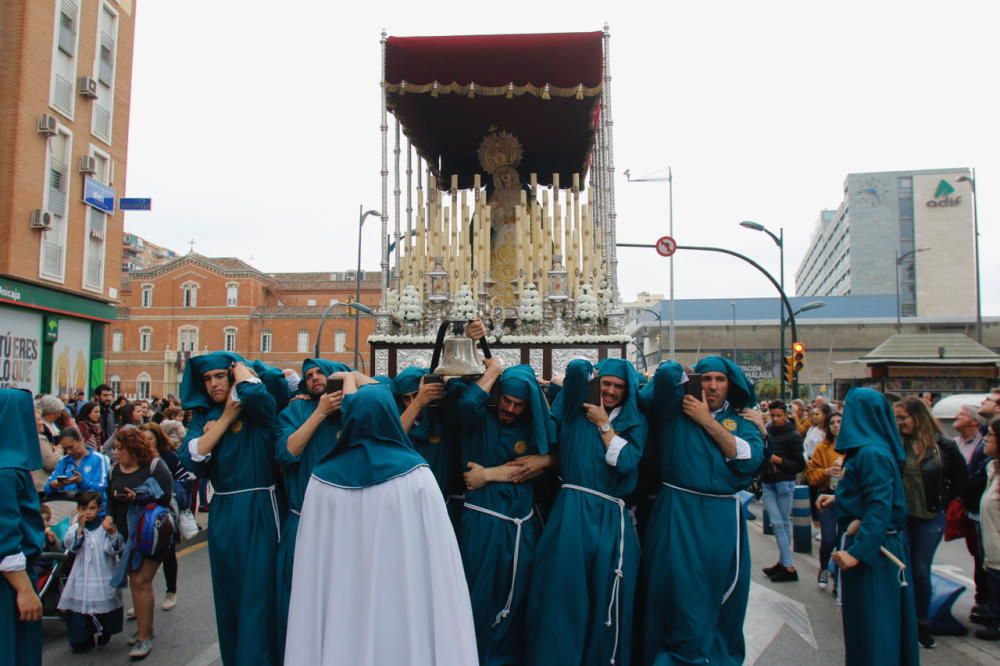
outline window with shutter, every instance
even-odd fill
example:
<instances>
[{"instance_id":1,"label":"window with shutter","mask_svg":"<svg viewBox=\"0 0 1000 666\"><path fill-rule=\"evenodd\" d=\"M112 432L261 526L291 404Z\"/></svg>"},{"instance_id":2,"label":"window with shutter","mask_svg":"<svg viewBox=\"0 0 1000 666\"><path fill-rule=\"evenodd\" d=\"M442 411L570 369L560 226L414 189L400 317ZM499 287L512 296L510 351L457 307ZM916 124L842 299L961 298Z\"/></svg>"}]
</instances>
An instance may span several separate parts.
<instances>
[{"instance_id":1,"label":"window with shutter","mask_svg":"<svg viewBox=\"0 0 1000 666\"><path fill-rule=\"evenodd\" d=\"M112 333L112 352L121 352L123 347L123 333L117 330Z\"/></svg>"},{"instance_id":2,"label":"window with shutter","mask_svg":"<svg viewBox=\"0 0 1000 666\"><path fill-rule=\"evenodd\" d=\"M102 31L100 37L100 45L98 71L98 80L106 86L111 87L114 80L115 41L113 37L107 33Z\"/></svg>"},{"instance_id":3,"label":"window with shutter","mask_svg":"<svg viewBox=\"0 0 1000 666\"><path fill-rule=\"evenodd\" d=\"M58 47L60 51L71 57L75 56L76 34L76 28L78 9L76 2L72 0L63 0L60 13L59 20Z\"/></svg>"}]
</instances>

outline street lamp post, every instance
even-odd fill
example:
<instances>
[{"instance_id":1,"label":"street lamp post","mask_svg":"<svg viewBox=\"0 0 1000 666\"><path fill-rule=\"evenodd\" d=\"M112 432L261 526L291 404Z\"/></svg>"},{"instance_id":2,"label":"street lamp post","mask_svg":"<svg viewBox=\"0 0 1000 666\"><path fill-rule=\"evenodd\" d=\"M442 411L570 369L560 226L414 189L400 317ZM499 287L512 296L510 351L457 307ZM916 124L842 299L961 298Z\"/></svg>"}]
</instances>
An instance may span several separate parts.
<instances>
[{"instance_id":1,"label":"street lamp post","mask_svg":"<svg viewBox=\"0 0 1000 666\"><path fill-rule=\"evenodd\" d=\"M968 182L970 186L973 198L974 245L975 259L976 304L977 338L977 343L982 344L982 317L981 294L980 271L979 237L978 224L978 196L976 188L976 184L975 169L971 169L971 177L963 175L957 178L957 182Z\"/></svg>"},{"instance_id":2,"label":"street lamp post","mask_svg":"<svg viewBox=\"0 0 1000 666\"><path fill-rule=\"evenodd\" d=\"M369 315L374 315L371 309L357 302L346 303L338 300L332 300L321 316L316 336L314 347L314 358L320 358L321 337L326 318L331 310L338 305L342 305L346 307L355 309L356 312L362 312ZM357 363L358 356L356 348L355 358Z\"/></svg>"},{"instance_id":3,"label":"street lamp post","mask_svg":"<svg viewBox=\"0 0 1000 666\"><path fill-rule=\"evenodd\" d=\"M651 177L631 179L630 170L626 169L624 173L628 182L666 182L668 186L668 235L672 238L674 237L673 220L672 169L667 167L668 175L664 177ZM670 325L669 336L669 353L672 360L675 356L675 311L674 288L674 264L673 255L668 258L670 284L669 289L669 321Z\"/></svg>"},{"instance_id":4,"label":"street lamp post","mask_svg":"<svg viewBox=\"0 0 1000 666\"><path fill-rule=\"evenodd\" d=\"M779 228L779 233L777 236L763 225L753 221L747 220L740 222L740 226L756 231L765 232L775 243L779 249L780 274L779 283L782 290L784 290L784 256L783 227ZM779 363L784 356L785 350L785 319L783 313L783 307L779 303ZM785 381L783 372L779 372L779 394L784 400L785 394Z\"/></svg>"},{"instance_id":5,"label":"street lamp post","mask_svg":"<svg viewBox=\"0 0 1000 666\"><path fill-rule=\"evenodd\" d=\"M732 357L733 363L738 365L737 356L736 327L736 304L735 300L730 302L732 313Z\"/></svg>"},{"instance_id":6,"label":"street lamp post","mask_svg":"<svg viewBox=\"0 0 1000 666\"><path fill-rule=\"evenodd\" d=\"M362 230L365 219L370 215L380 215L380 211L370 210L362 212L364 206L359 204L359 228L356 277L356 290L355 301L360 303L361 265ZM355 308L355 320L354 324L355 328L354 353L354 367L357 368L359 363L360 355L359 345L360 311Z\"/></svg>"},{"instance_id":7,"label":"street lamp post","mask_svg":"<svg viewBox=\"0 0 1000 666\"><path fill-rule=\"evenodd\" d=\"M900 255L897 249L895 253L896 257L895 277L896 287L896 322L897 334L901 332L901 306L899 273L901 264L905 259L918 253L928 250L930 248L916 248Z\"/></svg>"},{"instance_id":8,"label":"street lamp post","mask_svg":"<svg viewBox=\"0 0 1000 666\"><path fill-rule=\"evenodd\" d=\"M651 308L641 307L637 309L652 313L656 318L658 323L657 334L657 366L662 362L662 344L660 336L662 331L662 318L659 312ZM643 350L643 358L645 359L644 352Z\"/></svg>"}]
</instances>

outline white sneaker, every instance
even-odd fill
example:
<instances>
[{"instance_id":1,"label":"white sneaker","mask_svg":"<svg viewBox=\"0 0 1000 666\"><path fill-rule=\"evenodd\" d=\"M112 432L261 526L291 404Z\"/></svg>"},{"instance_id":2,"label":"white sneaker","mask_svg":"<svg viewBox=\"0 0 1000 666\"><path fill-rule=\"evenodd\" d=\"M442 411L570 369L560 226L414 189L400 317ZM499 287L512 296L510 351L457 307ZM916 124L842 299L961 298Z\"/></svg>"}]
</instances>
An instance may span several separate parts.
<instances>
[{"instance_id":1,"label":"white sneaker","mask_svg":"<svg viewBox=\"0 0 1000 666\"><path fill-rule=\"evenodd\" d=\"M815 542L816 541L821 541L822 539L822 535L818 531L814 537Z\"/></svg>"},{"instance_id":2,"label":"white sneaker","mask_svg":"<svg viewBox=\"0 0 1000 666\"><path fill-rule=\"evenodd\" d=\"M138 641L132 648L128 654L131 660L137 660L144 659L151 651L152 647L152 643L151 639L144 639Z\"/></svg>"},{"instance_id":3,"label":"white sneaker","mask_svg":"<svg viewBox=\"0 0 1000 666\"><path fill-rule=\"evenodd\" d=\"M134 620L135 618L135 611L134 607L129 607L125 612L125 616L127 620Z\"/></svg>"},{"instance_id":4,"label":"white sneaker","mask_svg":"<svg viewBox=\"0 0 1000 666\"><path fill-rule=\"evenodd\" d=\"M176 606L177 600L175 593L167 593L161 606L162 611L170 611Z\"/></svg>"}]
</instances>

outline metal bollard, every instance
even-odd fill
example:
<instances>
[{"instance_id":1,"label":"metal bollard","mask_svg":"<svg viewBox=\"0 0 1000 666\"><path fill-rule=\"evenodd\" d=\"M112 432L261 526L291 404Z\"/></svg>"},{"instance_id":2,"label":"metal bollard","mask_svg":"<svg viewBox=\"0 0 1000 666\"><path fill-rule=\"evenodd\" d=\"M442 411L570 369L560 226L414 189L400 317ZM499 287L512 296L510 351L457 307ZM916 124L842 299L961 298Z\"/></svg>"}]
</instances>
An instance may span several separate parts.
<instances>
[{"instance_id":1,"label":"metal bollard","mask_svg":"<svg viewBox=\"0 0 1000 666\"><path fill-rule=\"evenodd\" d=\"M809 489L808 485L796 485L794 490L792 512L793 550L797 553L811 554L813 540Z\"/></svg>"}]
</instances>

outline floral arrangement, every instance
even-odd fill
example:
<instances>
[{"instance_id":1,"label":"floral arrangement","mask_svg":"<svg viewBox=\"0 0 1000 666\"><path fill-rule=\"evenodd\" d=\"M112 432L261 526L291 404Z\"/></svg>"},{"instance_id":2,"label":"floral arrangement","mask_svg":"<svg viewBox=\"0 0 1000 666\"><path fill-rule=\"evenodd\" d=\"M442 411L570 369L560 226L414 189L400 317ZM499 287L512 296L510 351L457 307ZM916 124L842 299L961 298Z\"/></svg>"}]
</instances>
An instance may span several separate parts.
<instances>
[{"instance_id":1,"label":"floral arrangement","mask_svg":"<svg viewBox=\"0 0 1000 666\"><path fill-rule=\"evenodd\" d=\"M400 309L400 296L398 290L390 289L387 293L386 300L387 310L393 320L398 322L400 319L399 307Z\"/></svg>"},{"instance_id":2,"label":"floral arrangement","mask_svg":"<svg viewBox=\"0 0 1000 666\"><path fill-rule=\"evenodd\" d=\"M580 292L575 304L575 318L581 321L592 321L596 319L598 315L598 303L597 298L593 291L593 287L588 283L585 283L580 286Z\"/></svg>"},{"instance_id":3,"label":"floral arrangement","mask_svg":"<svg viewBox=\"0 0 1000 666\"><path fill-rule=\"evenodd\" d=\"M407 322L417 322L421 321L423 315L421 298L416 288L412 285L406 285L400 298L399 309L399 318Z\"/></svg>"},{"instance_id":4,"label":"floral arrangement","mask_svg":"<svg viewBox=\"0 0 1000 666\"><path fill-rule=\"evenodd\" d=\"M518 318L525 323L530 323L541 322L543 313L541 297L536 287L533 283L528 283L522 292L520 302L518 306Z\"/></svg>"},{"instance_id":5,"label":"floral arrangement","mask_svg":"<svg viewBox=\"0 0 1000 666\"><path fill-rule=\"evenodd\" d=\"M451 317L452 319L466 321L470 321L478 317L476 301L469 286L464 284L459 289L455 297Z\"/></svg>"}]
</instances>

